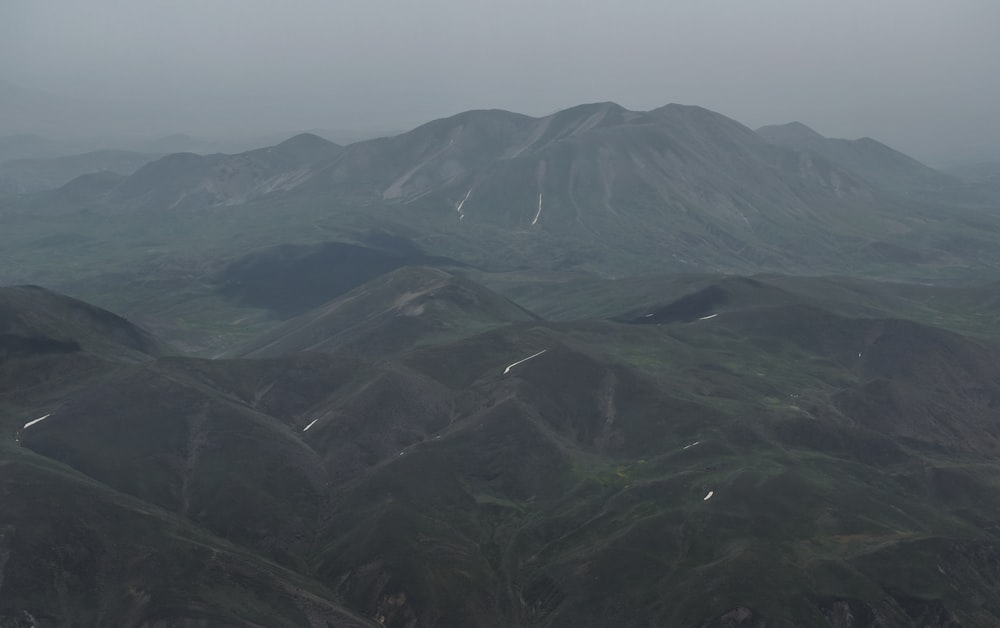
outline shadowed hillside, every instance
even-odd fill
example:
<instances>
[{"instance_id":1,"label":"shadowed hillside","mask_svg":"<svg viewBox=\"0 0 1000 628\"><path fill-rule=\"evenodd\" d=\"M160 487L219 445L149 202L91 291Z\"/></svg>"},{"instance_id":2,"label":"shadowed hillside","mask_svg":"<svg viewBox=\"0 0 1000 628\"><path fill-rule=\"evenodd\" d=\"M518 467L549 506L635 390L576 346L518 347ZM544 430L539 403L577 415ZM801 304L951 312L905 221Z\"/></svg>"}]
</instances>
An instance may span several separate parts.
<instances>
[{"instance_id":1,"label":"shadowed hillside","mask_svg":"<svg viewBox=\"0 0 1000 628\"><path fill-rule=\"evenodd\" d=\"M54 190L0 199L0 282L46 285L0 288L0 626L273 626L423 628L627 628L670 627L983 628L1000 625L1000 464L1000 337L995 323L1000 312L1000 224L989 179L962 184L872 140L830 140L798 124L754 130L705 108L673 104L641 113L607 102L582 105L537 118L498 110L469 111L390 137L339 146L309 133L239 155L173 153L125 175L89 172ZM0 141L18 150L55 151L38 137Z\"/></svg>"},{"instance_id":2,"label":"shadowed hillside","mask_svg":"<svg viewBox=\"0 0 1000 628\"><path fill-rule=\"evenodd\" d=\"M214 360L176 358L114 363L99 376L3 408L10 426L15 412L49 414L0 447L19 484L55 497L86 485L87 504L75 502L78 518L3 503L7 564L0 586L0 617L99 618L121 626L198 616L217 625L366 625L340 609L342 604L378 626L495 626L992 626L1000 617L991 593L997 588L997 441L1000 348L993 342L874 312L934 301L913 288L875 286L836 279L687 277L592 284L575 297L616 303L622 322L585 317L563 322L543 321L471 282L430 268L404 268L376 278L251 345L274 355L307 348L323 351L262 359ZM31 516L59 538L76 538L73 554L45 551L24 525ZM158 570L124 569L121 564L144 547L167 562ZM133 586L114 603L86 595L88 587L117 591ZM988 288L963 293L967 302L988 303ZM205 577L150 579L159 572ZM424 320L425 327L400 327L400 320ZM629 304L628 293L649 301Z\"/></svg>"},{"instance_id":3,"label":"shadowed hillside","mask_svg":"<svg viewBox=\"0 0 1000 628\"><path fill-rule=\"evenodd\" d=\"M237 355L248 357L278 356L300 351L339 351L364 352L370 356L396 353L412 346L460 336L519 321L528 321L536 318L533 314L472 282L428 267L406 267L387 274L285 323L270 333L237 351Z\"/></svg>"},{"instance_id":4,"label":"shadowed hillside","mask_svg":"<svg viewBox=\"0 0 1000 628\"><path fill-rule=\"evenodd\" d=\"M959 180L929 167L871 138L852 140L826 138L801 123L794 122L789 124L760 127L756 132L770 143L802 151L809 151L823 156L839 166L855 173L885 190L907 193L917 193L958 186Z\"/></svg>"},{"instance_id":5,"label":"shadowed hillside","mask_svg":"<svg viewBox=\"0 0 1000 628\"><path fill-rule=\"evenodd\" d=\"M113 359L143 360L164 354L165 346L150 334L116 315L83 302L35 286L0 287L0 358L26 357L37 354L83 351Z\"/></svg>"},{"instance_id":6,"label":"shadowed hillside","mask_svg":"<svg viewBox=\"0 0 1000 628\"><path fill-rule=\"evenodd\" d=\"M234 300L273 311L280 316L287 317L298 314L343 294L367 281L406 265L421 264L456 265L453 260L428 256L404 239L386 240L386 246L365 246L336 242L329 242L312 246L283 245L251 253L227 265L217 277L222 293Z\"/></svg>"}]
</instances>

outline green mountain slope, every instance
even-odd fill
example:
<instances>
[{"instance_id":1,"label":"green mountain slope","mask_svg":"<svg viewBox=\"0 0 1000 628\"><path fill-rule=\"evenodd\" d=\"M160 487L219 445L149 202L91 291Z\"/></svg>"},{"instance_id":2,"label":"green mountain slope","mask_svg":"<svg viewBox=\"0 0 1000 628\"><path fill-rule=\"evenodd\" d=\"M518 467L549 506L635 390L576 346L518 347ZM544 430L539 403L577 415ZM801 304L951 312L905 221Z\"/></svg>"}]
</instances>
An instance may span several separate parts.
<instances>
[{"instance_id":1,"label":"green mountain slope","mask_svg":"<svg viewBox=\"0 0 1000 628\"><path fill-rule=\"evenodd\" d=\"M148 332L133 325L123 318L78 300L54 293L37 286L0 287L0 355L7 359L52 353L68 353L85 351L95 356L114 359L146 360L165 353L166 347Z\"/></svg>"},{"instance_id":2,"label":"green mountain slope","mask_svg":"<svg viewBox=\"0 0 1000 628\"><path fill-rule=\"evenodd\" d=\"M169 497L187 467L182 462L176 476L170 446L186 404L202 405L187 409L202 418L215 410L221 423L257 416L247 409L242 416L221 399L198 393L199 385L169 371L177 359L154 362L163 345L117 316L83 303L30 286L0 290L0 324L5 340L0 363L0 523L0 625L9 626L81 625L88 626L212 625L217 626L340 626L351 628L376 625L342 608L335 594L311 578L264 557L277 551L242 547L208 531L209 525L181 516ZM186 473L212 489L212 464L207 472L195 467ZM42 457L28 448L30 442L49 449L50 457ZM55 460L64 457L92 477ZM212 502L221 508L225 501L215 494ZM271 505L265 500L245 503ZM244 442L253 443L252 432Z\"/></svg>"},{"instance_id":3,"label":"green mountain slope","mask_svg":"<svg viewBox=\"0 0 1000 628\"><path fill-rule=\"evenodd\" d=\"M535 316L522 308L468 280L428 267L404 267L371 281L334 300L289 321L262 337L236 351L235 355L254 357L284 355L300 351L318 351L363 352L369 356L397 353L416 344L434 343L514 322L533 320Z\"/></svg>"},{"instance_id":4,"label":"green mountain slope","mask_svg":"<svg viewBox=\"0 0 1000 628\"><path fill-rule=\"evenodd\" d=\"M646 315L664 310L675 312L674 320L692 319L729 310L778 305L800 305L816 307L844 316L871 318L904 318L978 337L997 337L997 329L993 322L1000 311L1000 286L996 282L955 286L881 281L838 276L814 277L782 275L757 275L750 277L688 274L602 279L579 274L557 273L535 275L522 273L479 273L476 279L550 320L568 321L594 318L644 321ZM652 323L664 322L650 316Z\"/></svg>"},{"instance_id":5,"label":"green mountain slope","mask_svg":"<svg viewBox=\"0 0 1000 628\"><path fill-rule=\"evenodd\" d=\"M11 450L6 443L0 447L0 504L0 623L6 626L37 626L58 625L138 627L156 625L182 625L242 627L262 626L363 628L378 625L342 608L328 590L312 581L212 535L167 512L107 488L46 459Z\"/></svg>"},{"instance_id":6,"label":"green mountain slope","mask_svg":"<svg viewBox=\"0 0 1000 628\"><path fill-rule=\"evenodd\" d=\"M1000 371L997 212L987 187L957 186L879 143L829 140L797 126L755 131L704 108L672 105L641 113L597 102L537 118L497 110L465 112L392 137L340 146L308 134L239 155L170 154L126 176L92 173L51 191L0 200L0 281L46 284L118 308L129 318L29 285L0 289L0 625L522 627L991 627L1000 624L1000 465ZM171 346L226 359L175 356ZM129 320L168 335L169 345Z\"/></svg>"},{"instance_id":7,"label":"green mountain slope","mask_svg":"<svg viewBox=\"0 0 1000 628\"><path fill-rule=\"evenodd\" d=\"M4 613L64 608L50 617L131 617L195 595L202 605L169 606L178 618L204 607L222 625L302 625L303 599L322 600L334 621L339 603L383 626L993 626L1000 618L995 602L997 547L998 353L996 342L874 312L906 303L934 304L889 285L880 304L876 285L801 278L679 278L671 295L646 283L647 302L628 303L619 283L610 299L593 284L584 292L595 304L616 301L621 322L597 319L554 322L523 316L492 318L487 331L422 335L420 344L386 345L400 318L391 305L404 293L434 295L420 306L438 322L469 326L471 294L495 312L523 312L470 283L431 269L406 269L381 277L302 320L287 337L308 330L317 337L284 346L288 350L318 346L329 352L234 360L164 358L142 364L122 364L106 374L45 398L50 418L20 431L21 447L5 441L3 463L58 469L66 480L17 480L54 495L81 481L122 509L144 504L151 522L168 522L181 532L155 538L129 524L90 551L127 557L131 547L156 547L178 572L214 574L212 586L188 579L139 586L146 597L123 610L65 594L52 573L92 574L60 553L0 583L17 594ZM77 522L30 511L62 538L71 538ZM183 549L192 535L214 551L213 569L199 571L200 554ZM114 523L93 506L81 516L97 531ZM101 574L107 591L129 578ZM964 298L989 304L989 287ZM246 575L236 564L267 566ZM9 560L26 560L25 545Z\"/></svg>"},{"instance_id":8,"label":"green mountain slope","mask_svg":"<svg viewBox=\"0 0 1000 628\"><path fill-rule=\"evenodd\" d=\"M912 365L940 365L939 353L913 352L894 370L896 328L879 337L881 321L863 322L766 310L678 328L641 326L642 334L601 326L585 331L577 326L511 332L421 351L406 360L452 388L477 391L488 397L465 423L453 423L441 438L410 447L368 480L355 482L334 525L337 534L325 567L379 553L381 569L347 584L356 600L405 593L414 606L399 613L430 625L692 625L741 613L775 625L824 625L839 607L886 618L886 625L916 625L922 614L961 615L968 625L990 625L990 610L965 606L968 598L948 594L934 561L906 563L937 583L926 589L903 584L878 561L908 555L910 545L962 547L952 567L987 578L984 564L965 557L993 546L982 526L996 509L991 486L978 469L985 457L941 468L942 458L964 459L963 449L980 447L976 439L912 438L909 408L895 408L873 425L849 408L828 401L868 380L888 379L902 386L927 386ZM946 488L932 488L919 478L928 463L985 500L972 512ZM560 345L564 333L608 347L631 367ZM787 347L784 333L762 333L747 325L761 318L783 329L796 320L801 330ZM847 356L851 338L870 339L868 363L859 369ZM502 365L544 346L547 352L521 365L506 383ZM978 347L965 367L976 374L996 348ZM992 417L987 395L957 415ZM459 599L467 601L447 616L427 615L427 605L455 609ZM988 368L965 389L978 389L993 376ZM902 326L912 335L936 339L936 331ZM960 356L962 340L940 340ZM450 576L457 566L468 575L459 581ZM631 370L642 363L646 376Z\"/></svg>"}]
</instances>

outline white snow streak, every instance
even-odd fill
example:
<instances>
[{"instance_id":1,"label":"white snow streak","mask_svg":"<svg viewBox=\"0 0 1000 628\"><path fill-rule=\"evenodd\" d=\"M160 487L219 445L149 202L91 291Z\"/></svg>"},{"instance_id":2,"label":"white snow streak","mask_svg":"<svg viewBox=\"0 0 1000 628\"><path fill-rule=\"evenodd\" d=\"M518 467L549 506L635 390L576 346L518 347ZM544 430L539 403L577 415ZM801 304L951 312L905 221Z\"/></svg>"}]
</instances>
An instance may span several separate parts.
<instances>
[{"instance_id":1,"label":"white snow streak","mask_svg":"<svg viewBox=\"0 0 1000 628\"><path fill-rule=\"evenodd\" d=\"M503 372L503 374L508 374L513 367L518 365L529 360L539 356L547 351L547 349L543 349L543 350L537 353L509 365L506 368Z\"/></svg>"},{"instance_id":2,"label":"white snow streak","mask_svg":"<svg viewBox=\"0 0 1000 628\"><path fill-rule=\"evenodd\" d=\"M542 210L542 195L543 194L539 193L538 202L538 208L535 216L531 224L534 225L538 222L539 217Z\"/></svg>"},{"instance_id":3,"label":"white snow streak","mask_svg":"<svg viewBox=\"0 0 1000 628\"><path fill-rule=\"evenodd\" d=\"M25 429L50 417L52 414L46 414L46 415L25 423L22 429Z\"/></svg>"},{"instance_id":4,"label":"white snow streak","mask_svg":"<svg viewBox=\"0 0 1000 628\"><path fill-rule=\"evenodd\" d=\"M709 491L705 497L704 496L703 501L707 501L713 497L714 493L714 491Z\"/></svg>"},{"instance_id":5,"label":"white snow streak","mask_svg":"<svg viewBox=\"0 0 1000 628\"><path fill-rule=\"evenodd\" d=\"M302 431L303 432L307 431L320 419L315 419L307 425Z\"/></svg>"},{"instance_id":6,"label":"white snow streak","mask_svg":"<svg viewBox=\"0 0 1000 628\"><path fill-rule=\"evenodd\" d=\"M703 317L702 317L697 320L706 320L711 319L719 315L716 313Z\"/></svg>"},{"instance_id":7,"label":"white snow streak","mask_svg":"<svg viewBox=\"0 0 1000 628\"><path fill-rule=\"evenodd\" d=\"M456 206L456 211L459 215L460 219L464 217L462 210L464 204L468 199L471 194L472 188L470 188L466 195L460 203Z\"/></svg>"},{"instance_id":8,"label":"white snow streak","mask_svg":"<svg viewBox=\"0 0 1000 628\"><path fill-rule=\"evenodd\" d=\"M652 313L648 314L645 315L646 318L654 316L654 314Z\"/></svg>"},{"instance_id":9,"label":"white snow streak","mask_svg":"<svg viewBox=\"0 0 1000 628\"><path fill-rule=\"evenodd\" d=\"M700 442L701 441L696 441L692 443L683 447L683 450L686 450L699 444Z\"/></svg>"}]
</instances>

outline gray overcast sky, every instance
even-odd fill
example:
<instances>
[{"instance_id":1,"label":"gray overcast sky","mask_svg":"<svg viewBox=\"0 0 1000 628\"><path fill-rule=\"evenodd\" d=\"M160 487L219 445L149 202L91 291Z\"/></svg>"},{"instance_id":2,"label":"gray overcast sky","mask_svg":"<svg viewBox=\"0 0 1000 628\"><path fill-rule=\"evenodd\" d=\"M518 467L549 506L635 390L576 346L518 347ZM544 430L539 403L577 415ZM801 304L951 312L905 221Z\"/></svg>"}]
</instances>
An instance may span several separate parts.
<instances>
[{"instance_id":1,"label":"gray overcast sky","mask_svg":"<svg viewBox=\"0 0 1000 628\"><path fill-rule=\"evenodd\" d=\"M150 107L150 131L239 132L362 126L400 129L471 108L500 108L538 115L583 102L611 100L637 110L674 102L703 105L752 126L800 120L829 136L854 137L870 135L924 158L970 150L991 150L1000 156L1000 0L626 0L597 2L590 0L381 0L0 0L0 79L65 96Z\"/></svg>"}]
</instances>

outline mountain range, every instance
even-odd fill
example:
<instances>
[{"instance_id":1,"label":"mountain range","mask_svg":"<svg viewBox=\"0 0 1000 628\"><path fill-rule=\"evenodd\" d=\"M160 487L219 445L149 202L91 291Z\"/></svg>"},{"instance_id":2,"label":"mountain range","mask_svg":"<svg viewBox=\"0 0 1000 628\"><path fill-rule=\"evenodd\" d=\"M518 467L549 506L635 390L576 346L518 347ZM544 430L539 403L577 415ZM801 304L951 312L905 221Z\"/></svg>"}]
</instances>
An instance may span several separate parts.
<instances>
[{"instance_id":1,"label":"mountain range","mask_svg":"<svg viewBox=\"0 0 1000 628\"><path fill-rule=\"evenodd\" d=\"M152 296L142 288L152 283L187 286L177 296L219 299L219 277L244 254L275 244L368 246L369 238L387 236L406 250L449 259L487 273L538 270L617 276L671 272L846 274L925 281L989 279L997 263L997 196L982 182L966 182L931 169L873 140L828 140L800 125L754 130L700 107L670 105L648 112L629 111L612 103L585 104L540 119L498 110L472 111L425 124L404 134L341 146L314 135L302 134L274 146L231 155L179 153L151 161L132 173L91 173L54 190L1 200L6 263L0 279L8 283L41 283L143 319L151 302L163 312L162 291Z\"/></svg>"},{"instance_id":2,"label":"mountain range","mask_svg":"<svg viewBox=\"0 0 1000 628\"><path fill-rule=\"evenodd\" d=\"M959 299L997 300L995 285L963 290L844 282L827 286L805 278L663 277L658 298L645 285L610 282L571 298L564 292L548 301L585 307L612 292L618 310L611 318L544 319L469 281L428 267L410 267L384 274L217 360L180 357L126 320L36 287L8 288L2 292L5 439L0 617L11 625L83 625L456 626L990 626L1000 618L994 599L997 553L997 346L994 340L912 320L947 316ZM846 294L868 294L863 307Z\"/></svg>"},{"instance_id":3,"label":"mountain range","mask_svg":"<svg viewBox=\"0 0 1000 628\"><path fill-rule=\"evenodd\" d=\"M610 626L912 628L986 627L1000 625L1000 485L1000 374L997 194L986 184L933 170L877 141L827 139L798 123L755 130L704 108L672 104L644 113L598 102L538 118L497 110L470 111L390 137L340 145L309 133L240 154L173 153L121 171L88 172L56 188L0 198L0 352L0 627L85 626L587 627Z\"/></svg>"}]
</instances>

